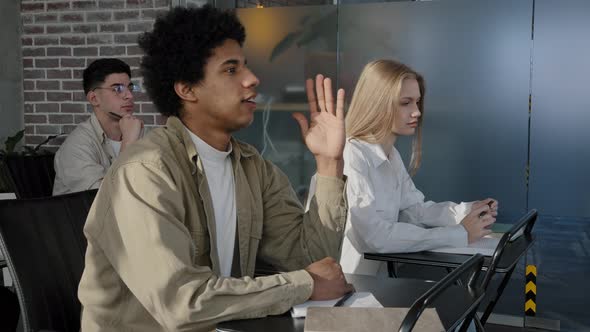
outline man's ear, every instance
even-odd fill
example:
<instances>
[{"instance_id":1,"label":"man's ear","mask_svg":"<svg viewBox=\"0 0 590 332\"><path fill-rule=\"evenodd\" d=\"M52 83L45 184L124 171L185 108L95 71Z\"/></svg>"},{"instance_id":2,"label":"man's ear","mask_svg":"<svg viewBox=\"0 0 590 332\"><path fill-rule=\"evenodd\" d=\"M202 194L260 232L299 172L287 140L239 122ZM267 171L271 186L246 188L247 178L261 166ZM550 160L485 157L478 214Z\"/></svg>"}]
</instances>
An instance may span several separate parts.
<instances>
[{"instance_id":1,"label":"man's ear","mask_svg":"<svg viewBox=\"0 0 590 332\"><path fill-rule=\"evenodd\" d=\"M188 84L190 83L180 82L176 82L174 85L174 90L181 100L192 102L197 102L198 100L197 92L194 85Z\"/></svg>"},{"instance_id":2,"label":"man's ear","mask_svg":"<svg viewBox=\"0 0 590 332\"><path fill-rule=\"evenodd\" d=\"M95 107L99 106L100 103L99 103L97 95L95 92L96 91L89 91L86 96L87 99L90 104L94 107Z\"/></svg>"}]
</instances>

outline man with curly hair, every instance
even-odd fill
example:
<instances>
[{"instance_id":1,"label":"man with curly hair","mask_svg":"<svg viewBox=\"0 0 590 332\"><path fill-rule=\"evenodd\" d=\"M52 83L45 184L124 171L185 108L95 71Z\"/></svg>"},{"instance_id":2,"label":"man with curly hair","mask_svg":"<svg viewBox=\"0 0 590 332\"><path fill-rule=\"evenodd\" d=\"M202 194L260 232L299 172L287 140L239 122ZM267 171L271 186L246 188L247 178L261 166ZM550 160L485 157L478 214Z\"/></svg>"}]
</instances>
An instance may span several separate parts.
<instances>
[{"instance_id":1,"label":"man with curly hair","mask_svg":"<svg viewBox=\"0 0 590 332\"><path fill-rule=\"evenodd\" d=\"M145 54L142 60L142 68L147 91L160 112L169 117L165 127L153 130L118 159L107 174L89 214L84 231L88 241L84 271L79 288L79 297L83 306L82 331L209 331L220 321L259 317L283 313L293 306L309 299L320 300L337 298L352 290L335 259L339 253L346 217L342 153L344 145L344 91L340 90L334 104L330 80L318 75L315 82L307 80L307 89L311 115L311 123L301 114L294 115L301 128L305 143L316 158L318 179L316 193L308 212L304 211L285 175L250 146L233 138L232 133L249 125L253 120L258 79L248 67L242 49L246 31L234 14L206 6L202 8L176 8L156 20L153 31L141 35L139 43ZM257 259L283 272L268 276L254 277Z\"/></svg>"}]
</instances>

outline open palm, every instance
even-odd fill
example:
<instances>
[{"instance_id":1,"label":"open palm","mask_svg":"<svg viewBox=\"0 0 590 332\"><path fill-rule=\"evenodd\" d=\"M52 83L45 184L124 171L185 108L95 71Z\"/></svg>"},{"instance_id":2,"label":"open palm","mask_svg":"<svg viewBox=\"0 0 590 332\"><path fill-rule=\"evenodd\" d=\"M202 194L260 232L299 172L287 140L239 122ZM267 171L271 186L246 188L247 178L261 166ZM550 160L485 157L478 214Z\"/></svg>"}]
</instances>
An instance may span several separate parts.
<instances>
[{"instance_id":1,"label":"open palm","mask_svg":"<svg viewBox=\"0 0 590 332\"><path fill-rule=\"evenodd\" d=\"M310 123L303 114L297 113L293 115L300 125L303 138L306 145L310 151L316 158L337 160L341 160L345 142L344 105L344 89L339 89L337 95L336 106L333 99L331 80L320 75L317 75L315 83L315 94L314 91L314 82L310 78L306 82L306 88L310 112Z\"/></svg>"}]
</instances>

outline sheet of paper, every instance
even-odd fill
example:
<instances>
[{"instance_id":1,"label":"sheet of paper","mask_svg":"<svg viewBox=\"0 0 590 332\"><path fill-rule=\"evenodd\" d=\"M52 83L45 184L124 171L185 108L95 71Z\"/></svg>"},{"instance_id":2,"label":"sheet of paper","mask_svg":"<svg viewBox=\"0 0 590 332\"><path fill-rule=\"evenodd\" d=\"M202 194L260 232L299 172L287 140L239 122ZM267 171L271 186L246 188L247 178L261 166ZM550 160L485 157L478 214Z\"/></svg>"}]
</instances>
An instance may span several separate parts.
<instances>
[{"instance_id":1,"label":"sheet of paper","mask_svg":"<svg viewBox=\"0 0 590 332\"><path fill-rule=\"evenodd\" d=\"M478 253L487 256L492 256L499 242L499 238L489 237L485 237L471 244L466 247L445 247L437 249L429 250L435 252L448 253L463 254L467 254L472 255Z\"/></svg>"},{"instance_id":2,"label":"sheet of paper","mask_svg":"<svg viewBox=\"0 0 590 332\"><path fill-rule=\"evenodd\" d=\"M349 299L345 301L343 307L353 307L376 308L384 308L375 297L369 292L355 292ZM292 317L306 317L308 307L333 307L337 303L339 299L333 299L335 300L323 301L307 301L301 304L295 306L291 309L291 313Z\"/></svg>"}]
</instances>

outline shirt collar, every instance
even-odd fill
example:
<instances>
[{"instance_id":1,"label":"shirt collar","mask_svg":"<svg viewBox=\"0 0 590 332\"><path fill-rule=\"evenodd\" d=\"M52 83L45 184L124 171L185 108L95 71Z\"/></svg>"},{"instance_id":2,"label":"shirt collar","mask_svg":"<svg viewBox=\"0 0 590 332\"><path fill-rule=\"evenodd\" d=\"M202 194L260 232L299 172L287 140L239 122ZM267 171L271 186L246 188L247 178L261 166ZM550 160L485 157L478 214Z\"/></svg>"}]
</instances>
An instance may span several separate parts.
<instances>
[{"instance_id":1,"label":"shirt collar","mask_svg":"<svg viewBox=\"0 0 590 332\"><path fill-rule=\"evenodd\" d=\"M361 146L364 151L366 151L371 163L374 168L378 168L380 165L388 160L387 156L383 150L380 144L372 143L367 142L353 138L349 140ZM389 154L392 158L394 151L392 146L392 150Z\"/></svg>"}]
</instances>

